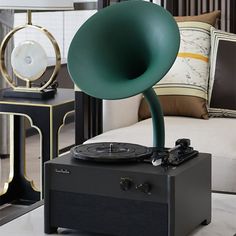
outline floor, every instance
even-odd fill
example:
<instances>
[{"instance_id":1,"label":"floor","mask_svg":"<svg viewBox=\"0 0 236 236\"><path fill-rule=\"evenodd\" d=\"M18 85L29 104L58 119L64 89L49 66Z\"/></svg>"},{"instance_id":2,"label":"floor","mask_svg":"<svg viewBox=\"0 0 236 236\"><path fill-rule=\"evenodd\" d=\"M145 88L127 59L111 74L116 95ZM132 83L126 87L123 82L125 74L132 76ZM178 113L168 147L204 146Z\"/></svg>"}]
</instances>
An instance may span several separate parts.
<instances>
[{"instance_id":1,"label":"floor","mask_svg":"<svg viewBox=\"0 0 236 236\"><path fill-rule=\"evenodd\" d=\"M213 212L212 215L212 221L209 225L205 226L200 226L193 231L189 236L232 236L236 234L236 195L230 195L214 193L212 195L213 202L212 203ZM11 236L42 236L47 234L44 234L43 209L44 210L42 206L10 222L0 227L0 235ZM98 236L98 234L93 234L65 229L59 229L57 234L51 234L54 235L81 236Z\"/></svg>"}]
</instances>

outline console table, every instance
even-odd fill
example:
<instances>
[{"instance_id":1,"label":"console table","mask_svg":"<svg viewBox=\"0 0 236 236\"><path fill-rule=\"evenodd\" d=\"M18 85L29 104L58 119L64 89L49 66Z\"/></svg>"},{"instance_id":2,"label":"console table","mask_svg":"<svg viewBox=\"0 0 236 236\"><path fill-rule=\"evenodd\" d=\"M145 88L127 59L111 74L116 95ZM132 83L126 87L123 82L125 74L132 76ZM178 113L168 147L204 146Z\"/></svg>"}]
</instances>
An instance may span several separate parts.
<instances>
[{"instance_id":1,"label":"console table","mask_svg":"<svg viewBox=\"0 0 236 236\"><path fill-rule=\"evenodd\" d=\"M39 201L43 196L43 192L36 189L33 184L33 181L27 180L25 170L25 159L24 134L25 130L23 128L24 117L27 117L30 121L31 125L38 130L40 134L41 150L40 149L41 157L41 183L43 183L44 175L44 162L58 156L58 132L61 126L63 126L65 118L67 114L74 111L74 89L58 89L58 90L54 98L46 100L27 99L17 98L4 98L1 91L0 94L0 114L7 114L11 115L11 133L13 133L14 138L11 139L10 168L10 176L7 184L5 184L4 191L0 197L0 205L11 201L22 199L28 201ZM40 187L43 190L43 186Z\"/></svg>"}]
</instances>

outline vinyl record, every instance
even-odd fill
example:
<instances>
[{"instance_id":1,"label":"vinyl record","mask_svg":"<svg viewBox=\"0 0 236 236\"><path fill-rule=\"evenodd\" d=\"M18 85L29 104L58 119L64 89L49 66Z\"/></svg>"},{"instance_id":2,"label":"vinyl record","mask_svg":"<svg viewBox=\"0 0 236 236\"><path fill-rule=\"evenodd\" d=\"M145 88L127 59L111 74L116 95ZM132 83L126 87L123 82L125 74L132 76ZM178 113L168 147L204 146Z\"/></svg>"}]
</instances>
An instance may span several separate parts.
<instances>
[{"instance_id":1,"label":"vinyl record","mask_svg":"<svg viewBox=\"0 0 236 236\"><path fill-rule=\"evenodd\" d=\"M147 147L135 144L128 143L108 142L100 142L102 143L81 144L83 145L76 146L71 149L71 153L74 158L82 160L101 162L118 162L137 161L142 160L152 155L152 149Z\"/></svg>"}]
</instances>

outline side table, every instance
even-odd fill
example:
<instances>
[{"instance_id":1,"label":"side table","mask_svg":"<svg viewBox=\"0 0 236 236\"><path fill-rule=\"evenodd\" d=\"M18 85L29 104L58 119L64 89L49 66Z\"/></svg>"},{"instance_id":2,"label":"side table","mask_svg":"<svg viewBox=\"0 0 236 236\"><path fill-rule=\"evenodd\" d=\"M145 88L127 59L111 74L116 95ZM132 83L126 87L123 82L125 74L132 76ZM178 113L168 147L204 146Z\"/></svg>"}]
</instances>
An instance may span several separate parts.
<instances>
[{"instance_id":1,"label":"side table","mask_svg":"<svg viewBox=\"0 0 236 236\"><path fill-rule=\"evenodd\" d=\"M24 121L23 117L27 117L30 121L31 125L39 131L41 139L41 183L43 184L44 174L43 168L44 162L54 158L54 157L58 156L58 132L60 128L64 123L64 119L68 113L74 111L74 89L58 89L58 90L54 98L46 100L42 100L15 98L4 98L1 91L0 94L0 114L6 114L13 115L13 121L10 129L13 129L14 137L11 141L10 172L8 183L5 183L4 190L0 197L0 205L17 200L22 199L28 201L39 201L43 196L43 186L41 192L34 188L32 181L27 180L25 170L24 137L22 132L24 132L22 125Z\"/></svg>"}]
</instances>

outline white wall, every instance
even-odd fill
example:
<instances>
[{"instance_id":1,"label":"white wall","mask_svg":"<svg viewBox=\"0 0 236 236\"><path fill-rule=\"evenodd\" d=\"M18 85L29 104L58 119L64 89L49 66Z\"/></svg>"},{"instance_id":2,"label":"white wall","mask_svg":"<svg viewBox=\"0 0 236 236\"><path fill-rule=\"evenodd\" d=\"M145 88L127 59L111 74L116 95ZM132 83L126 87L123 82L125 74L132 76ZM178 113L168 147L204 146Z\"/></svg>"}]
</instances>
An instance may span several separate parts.
<instances>
[{"instance_id":1,"label":"white wall","mask_svg":"<svg viewBox=\"0 0 236 236\"><path fill-rule=\"evenodd\" d=\"M74 35L82 24L91 16L97 11L95 10L85 10L81 11L77 11L55 12L47 12L33 13L32 20L33 24L42 26L46 28L55 38L59 45L61 51L61 55L64 61L66 60L69 46L72 39ZM38 42L42 45L46 52L49 58L54 58L54 51L52 46L50 42L45 35L36 30L28 29L23 30L19 31L15 34L14 39L15 46L19 45L22 41L27 40L33 40ZM14 26L25 24L26 20L26 13L15 13L14 20Z\"/></svg>"},{"instance_id":2,"label":"white wall","mask_svg":"<svg viewBox=\"0 0 236 236\"><path fill-rule=\"evenodd\" d=\"M79 11L75 11L55 12L34 12L32 15L32 20L33 24L42 26L46 28L50 33L52 33L59 45L61 52L62 61L66 61L69 46L72 39L74 35L82 24L91 16L97 11L95 10L83 10ZM46 52L48 56L49 60L48 64L52 64L55 57L53 48L49 40L41 33L31 29L27 29L19 31L15 34L14 39L15 47L21 42L25 40L34 40L38 42L42 45ZM15 13L14 20L14 26L25 24L26 20L26 13ZM160 4L160 0L154 0L155 3ZM83 2L87 2L92 0L83 0ZM80 0L76 0L73 2L80 2Z\"/></svg>"}]
</instances>

